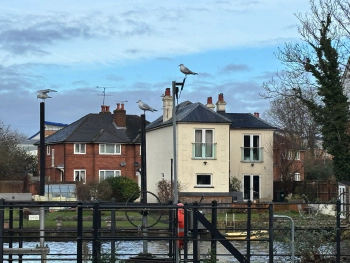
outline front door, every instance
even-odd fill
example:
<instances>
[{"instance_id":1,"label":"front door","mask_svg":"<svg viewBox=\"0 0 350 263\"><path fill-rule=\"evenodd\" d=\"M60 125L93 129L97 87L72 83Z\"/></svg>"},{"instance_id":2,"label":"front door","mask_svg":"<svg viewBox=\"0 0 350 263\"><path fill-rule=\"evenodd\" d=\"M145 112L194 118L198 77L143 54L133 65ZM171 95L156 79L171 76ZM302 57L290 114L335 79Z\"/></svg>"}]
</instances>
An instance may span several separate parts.
<instances>
[{"instance_id":1,"label":"front door","mask_svg":"<svg viewBox=\"0 0 350 263\"><path fill-rule=\"evenodd\" d=\"M243 186L244 190L243 195L245 201L252 200L258 200L260 197L260 176L258 175L244 175L243 180Z\"/></svg>"}]
</instances>

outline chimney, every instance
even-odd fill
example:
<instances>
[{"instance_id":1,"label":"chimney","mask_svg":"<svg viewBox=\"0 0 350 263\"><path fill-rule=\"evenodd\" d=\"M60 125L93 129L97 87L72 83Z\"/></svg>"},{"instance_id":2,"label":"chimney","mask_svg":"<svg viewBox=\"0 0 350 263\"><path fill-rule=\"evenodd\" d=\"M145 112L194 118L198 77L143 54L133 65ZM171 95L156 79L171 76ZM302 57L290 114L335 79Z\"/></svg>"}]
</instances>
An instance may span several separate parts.
<instances>
[{"instance_id":1,"label":"chimney","mask_svg":"<svg viewBox=\"0 0 350 263\"><path fill-rule=\"evenodd\" d=\"M117 103L117 107L115 111L114 109L114 121L116 125L118 128L125 127L126 127L126 111L124 110L124 106L123 102L120 106L120 103Z\"/></svg>"},{"instance_id":2,"label":"chimney","mask_svg":"<svg viewBox=\"0 0 350 263\"><path fill-rule=\"evenodd\" d=\"M173 99L171 95L171 90L170 88L166 88L164 95L162 99L163 103L163 122L167 121L168 120L172 117Z\"/></svg>"},{"instance_id":3,"label":"chimney","mask_svg":"<svg viewBox=\"0 0 350 263\"><path fill-rule=\"evenodd\" d=\"M258 118L259 118L259 112L254 112L254 116Z\"/></svg>"},{"instance_id":4,"label":"chimney","mask_svg":"<svg viewBox=\"0 0 350 263\"><path fill-rule=\"evenodd\" d=\"M110 106L102 105L101 106L101 110L100 114L103 113L110 113L110 108L109 110Z\"/></svg>"},{"instance_id":5,"label":"chimney","mask_svg":"<svg viewBox=\"0 0 350 263\"><path fill-rule=\"evenodd\" d=\"M223 92L222 94L221 92L218 96L218 102L216 103L217 111L218 112L225 112L226 110L226 104L227 104L224 100Z\"/></svg>"},{"instance_id":6,"label":"chimney","mask_svg":"<svg viewBox=\"0 0 350 263\"><path fill-rule=\"evenodd\" d=\"M215 106L212 102L212 97L208 97L207 100L207 102L206 107L212 110L216 109L215 108Z\"/></svg>"}]
</instances>

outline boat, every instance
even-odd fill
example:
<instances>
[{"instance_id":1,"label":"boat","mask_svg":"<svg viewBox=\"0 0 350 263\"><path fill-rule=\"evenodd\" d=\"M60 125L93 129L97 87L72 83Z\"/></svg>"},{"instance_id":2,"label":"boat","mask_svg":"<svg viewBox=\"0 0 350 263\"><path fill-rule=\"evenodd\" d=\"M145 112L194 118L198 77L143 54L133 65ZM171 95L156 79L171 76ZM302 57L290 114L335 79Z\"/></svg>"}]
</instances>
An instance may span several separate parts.
<instances>
[{"instance_id":1,"label":"boat","mask_svg":"<svg viewBox=\"0 0 350 263\"><path fill-rule=\"evenodd\" d=\"M236 232L231 232L225 233L225 235L227 239L238 240L243 240L247 239L247 231L234 231ZM259 239L266 238L268 235L268 231L266 230L254 230L250 231L250 239Z\"/></svg>"}]
</instances>

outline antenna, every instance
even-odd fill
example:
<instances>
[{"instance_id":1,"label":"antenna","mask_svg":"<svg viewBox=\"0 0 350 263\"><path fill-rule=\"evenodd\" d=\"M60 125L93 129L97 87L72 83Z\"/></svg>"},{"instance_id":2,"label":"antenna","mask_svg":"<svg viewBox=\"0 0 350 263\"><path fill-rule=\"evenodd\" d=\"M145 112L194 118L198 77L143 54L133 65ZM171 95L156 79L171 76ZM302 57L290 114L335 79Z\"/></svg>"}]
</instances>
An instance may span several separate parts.
<instances>
[{"instance_id":1,"label":"antenna","mask_svg":"<svg viewBox=\"0 0 350 263\"><path fill-rule=\"evenodd\" d=\"M113 87L102 87L96 86L96 88L102 88L103 90L102 94L98 96L103 96L103 107L105 104L105 97L108 96L112 96L110 95L106 95L106 89L109 88L115 88Z\"/></svg>"},{"instance_id":2,"label":"antenna","mask_svg":"<svg viewBox=\"0 0 350 263\"><path fill-rule=\"evenodd\" d=\"M124 103L129 101L126 100L124 101L116 101L119 102L120 104L124 104Z\"/></svg>"}]
</instances>

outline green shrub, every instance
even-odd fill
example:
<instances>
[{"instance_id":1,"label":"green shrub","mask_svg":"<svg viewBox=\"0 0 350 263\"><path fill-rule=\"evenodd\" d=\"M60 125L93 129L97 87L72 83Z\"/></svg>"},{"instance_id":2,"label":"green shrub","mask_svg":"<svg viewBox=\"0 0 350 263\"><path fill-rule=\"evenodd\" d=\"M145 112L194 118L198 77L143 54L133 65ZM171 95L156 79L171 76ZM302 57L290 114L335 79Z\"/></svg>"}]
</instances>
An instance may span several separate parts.
<instances>
[{"instance_id":1,"label":"green shrub","mask_svg":"<svg viewBox=\"0 0 350 263\"><path fill-rule=\"evenodd\" d=\"M116 202L132 202L138 198L139 198L140 194L140 189L137 183L132 180L132 179L125 177L109 177L104 181L108 182L111 187L112 191L112 198L115 198Z\"/></svg>"}]
</instances>

